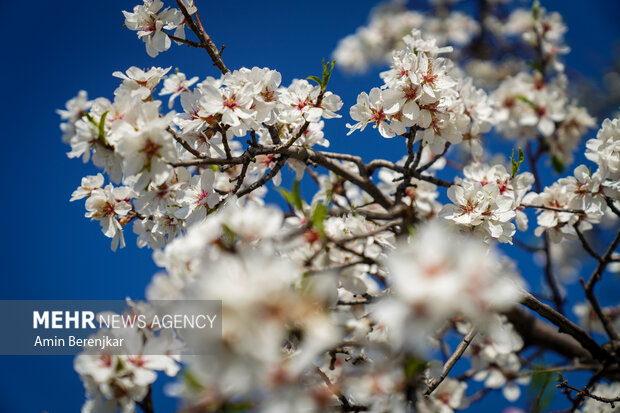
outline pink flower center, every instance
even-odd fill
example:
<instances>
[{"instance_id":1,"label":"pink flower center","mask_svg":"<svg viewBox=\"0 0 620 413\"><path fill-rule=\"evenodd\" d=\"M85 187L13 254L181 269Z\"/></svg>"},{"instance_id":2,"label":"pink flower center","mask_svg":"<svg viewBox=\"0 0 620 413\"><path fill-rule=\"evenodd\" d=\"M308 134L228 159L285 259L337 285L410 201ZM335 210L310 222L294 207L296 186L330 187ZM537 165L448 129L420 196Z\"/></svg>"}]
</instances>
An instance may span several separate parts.
<instances>
[{"instance_id":1,"label":"pink flower center","mask_svg":"<svg viewBox=\"0 0 620 413\"><path fill-rule=\"evenodd\" d=\"M208 193L204 190L202 190L198 197L196 201L196 204L200 204L204 202L208 199Z\"/></svg>"},{"instance_id":2,"label":"pink flower center","mask_svg":"<svg viewBox=\"0 0 620 413\"><path fill-rule=\"evenodd\" d=\"M426 75L423 75L423 79L424 83L429 84L434 84L436 80L438 77L437 75L433 74L431 70L429 70Z\"/></svg>"},{"instance_id":3,"label":"pink flower center","mask_svg":"<svg viewBox=\"0 0 620 413\"><path fill-rule=\"evenodd\" d=\"M370 120L376 124L380 124L380 123L385 121L386 116L382 109L377 110L375 109L371 109L372 113Z\"/></svg>"},{"instance_id":4,"label":"pink flower center","mask_svg":"<svg viewBox=\"0 0 620 413\"><path fill-rule=\"evenodd\" d=\"M417 96L417 89L412 85L408 85L407 87L403 89L403 93L406 99L406 100L410 101L415 99Z\"/></svg>"},{"instance_id":5,"label":"pink flower center","mask_svg":"<svg viewBox=\"0 0 620 413\"><path fill-rule=\"evenodd\" d=\"M236 99L235 95L232 95L232 96L224 100L223 105L223 106L228 108L230 109L234 109L240 106L236 100Z\"/></svg>"},{"instance_id":6,"label":"pink flower center","mask_svg":"<svg viewBox=\"0 0 620 413\"><path fill-rule=\"evenodd\" d=\"M459 207L461 208L462 213L461 215L473 213L475 209L478 204L476 201L476 203L472 202L474 201L468 200L466 204Z\"/></svg>"},{"instance_id":7,"label":"pink flower center","mask_svg":"<svg viewBox=\"0 0 620 413\"><path fill-rule=\"evenodd\" d=\"M148 138L144 145L143 151L148 158L158 157L159 153L159 149L161 148L161 145L159 145L149 139Z\"/></svg>"}]
</instances>

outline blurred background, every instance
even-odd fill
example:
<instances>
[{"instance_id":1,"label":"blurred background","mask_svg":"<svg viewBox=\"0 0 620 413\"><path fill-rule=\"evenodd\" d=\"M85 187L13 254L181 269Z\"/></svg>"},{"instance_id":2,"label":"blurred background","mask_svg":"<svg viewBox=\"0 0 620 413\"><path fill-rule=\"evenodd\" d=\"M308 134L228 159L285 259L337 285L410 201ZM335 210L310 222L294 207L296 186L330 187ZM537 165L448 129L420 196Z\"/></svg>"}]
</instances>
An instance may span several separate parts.
<instances>
[{"instance_id":1,"label":"blurred background","mask_svg":"<svg viewBox=\"0 0 620 413\"><path fill-rule=\"evenodd\" d=\"M0 210L2 225L0 252L5 263L0 280L0 299L104 299L143 298L145 287L157 269L151 258L152 251L137 248L130 228L126 228L127 247L112 254L110 240L104 237L98 223L85 219L83 201L69 203L70 194L80 183L81 177L95 173L95 166L66 158L67 147L62 142L56 110L83 88L91 98L102 96L110 98L119 81L111 73L131 67L172 66L191 76L219 76L205 52L176 45L154 59L148 58L144 45L133 32L123 28L122 9L131 10L138 2L120 1L92 2L75 0L12 2L0 0L0 29L4 52L0 70L4 94L1 100L2 134L0 172L3 182ZM274 68L282 73L283 83L321 73L321 59L330 57L339 40L367 22L369 10L378 3L370 0L340 1L316 0L312 2L260 1L209 2L196 0L206 29L218 45L227 45L222 57L230 69L256 66ZM616 0L579 1L543 0L542 6L561 13L568 27L566 38L573 51L564 58L569 74L589 79L592 86L587 93L593 104L603 98L596 91L603 87L602 76L617 65L620 9ZM4 373L0 375L0 412L78 412L84 400L83 387L73 369L73 357L0 357ZM356 153L368 160L376 156L398 161L406 150L401 140L387 140L372 132L347 136L348 108L355 103L357 94L383 84L377 74L386 68L377 66L363 75L351 75L335 69L329 88L344 100L343 119L326 122L325 132L333 151ZM515 256L522 262L521 271L535 290L540 288L540 272L528 254L520 253ZM163 395L163 381L156 382L153 393L156 412L175 411L176 401ZM500 411L507 405L499 392L493 392L485 402L489 411ZM601 288L602 302L618 296L618 285L609 289ZM603 120L604 108L597 115L597 125ZM554 181L558 176L548 176L546 182ZM268 200L279 202L277 194ZM584 274L589 274L589 267L584 265ZM481 405L475 405L468 411L475 411ZM595 129L586 138L595 137Z\"/></svg>"}]
</instances>

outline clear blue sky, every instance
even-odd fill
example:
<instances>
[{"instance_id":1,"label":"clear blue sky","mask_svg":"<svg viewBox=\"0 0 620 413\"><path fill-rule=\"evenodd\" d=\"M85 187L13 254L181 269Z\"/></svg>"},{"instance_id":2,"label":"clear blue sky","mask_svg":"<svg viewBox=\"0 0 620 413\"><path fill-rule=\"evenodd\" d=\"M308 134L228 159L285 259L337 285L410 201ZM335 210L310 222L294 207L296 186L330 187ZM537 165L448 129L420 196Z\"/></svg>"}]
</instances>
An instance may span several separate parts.
<instances>
[{"instance_id":1,"label":"clear blue sky","mask_svg":"<svg viewBox=\"0 0 620 413\"><path fill-rule=\"evenodd\" d=\"M128 247L116 253L110 251L109 240L102 235L98 224L84 218L83 202L69 203L69 197L84 175L94 173L94 167L66 158L67 147L61 142L56 110L81 89L87 90L90 97L111 96L118 80L111 77L113 71L154 65L178 67L190 76L218 75L205 52L173 45L173 50L151 60L135 33L123 28L122 8L129 10L137 3L126 1L53 1L32 0L27 3L2 1L0 5L0 30L3 41L3 61L0 67L4 96L0 101L3 131L1 174L4 184L0 213L3 218L3 235L0 239L0 252L5 263L0 280L0 299L121 299L127 296L142 298L146 284L156 270L149 250L139 250L132 235L128 235ZM338 40L366 22L368 10L377 2L371 0L337 1L317 0L313 2L272 1L209 2L198 0L205 26L218 45L225 44L224 59L230 68L264 66L279 70L283 75L283 83L319 72L321 59L330 55ZM83 401L83 388L72 368L72 357L1 357L3 370L0 380L0 412L77 412ZM601 65L610 63L613 43L619 38L617 24L620 12L614 0L587 2L553 0L542 2L548 9L562 11L569 26L567 38L573 50L565 61L585 74L598 76ZM329 87L344 99L343 120L328 122L327 130L334 151L354 150L367 158L374 156L399 159L403 149L397 140L361 139L359 135L345 136L349 110L358 92L380 84L377 70L366 75L350 77L336 71ZM161 389L155 388L155 405L158 412L172 411L175 404L160 397Z\"/></svg>"}]
</instances>

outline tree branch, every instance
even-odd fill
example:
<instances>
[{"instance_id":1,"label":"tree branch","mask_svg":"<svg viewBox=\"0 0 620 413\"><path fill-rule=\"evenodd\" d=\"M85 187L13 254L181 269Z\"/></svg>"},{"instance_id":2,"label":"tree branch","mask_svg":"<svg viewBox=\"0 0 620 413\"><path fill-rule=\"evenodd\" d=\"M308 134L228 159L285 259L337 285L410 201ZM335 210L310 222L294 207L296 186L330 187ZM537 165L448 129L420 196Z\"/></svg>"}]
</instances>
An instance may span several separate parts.
<instances>
[{"instance_id":1,"label":"tree branch","mask_svg":"<svg viewBox=\"0 0 620 413\"><path fill-rule=\"evenodd\" d=\"M451 370L455 364L462 356L465 351L473 339L477 332L476 328L472 327L467 334L463 339L454 352L443 366L442 372L438 380L431 380L428 388L424 394L427 396L431 394L443 381L448 375Z\"/></svg>"},{"instance_id":2,"label":"tree branch","mask_svg":"<svg viewBox=\"0 0 620 413\"><path fill-rule=\"evenodd\" d=\"M549 306L541 302L528 292L522 291L523 297L521 303L559 327L559 331L570 335L582 345L595 359L613 361L612 356L602 348L598 344L587 332L560 313Z\"/></svg>"},{"instance_id":3,"label":"tree branch","mask_svg":"<svg viewBox=\"0 0 620 413\"><path fill-rule=\"evenodd\" d=\"M200 41L201 46L206 50L214 64L223 74L230 72L222 60L220 52L210 37L206 32L199 17L198 11L196 11L196 22L192 17L181 0L176 0L177 5L181 11L189 28L194 32Z\"/></svg>"}]
</instances>

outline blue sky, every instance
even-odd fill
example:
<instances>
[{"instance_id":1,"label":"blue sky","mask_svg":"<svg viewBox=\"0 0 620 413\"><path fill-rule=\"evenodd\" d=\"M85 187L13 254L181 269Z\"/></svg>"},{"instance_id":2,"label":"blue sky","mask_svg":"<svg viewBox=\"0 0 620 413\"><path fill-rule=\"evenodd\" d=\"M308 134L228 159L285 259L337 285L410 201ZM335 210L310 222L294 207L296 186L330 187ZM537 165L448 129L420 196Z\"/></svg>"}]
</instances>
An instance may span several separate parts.
<instances>
[{"instance_id":1,"label":"blue sky","mask_svg":"<svg viewBox=\"0 0 620 413\"><path fill-rule=\"evenodd\" d=\"M3 41L3 61L0 65L4 94L0 101L3 127L3 159L0 169L4 184L0 213L4 218L0 249L5 266L0 279L0 299L121 299L127 296L142 298L147 283L156 271L149 249L138 250L132 235L128 235L128 247L115 253L110 252L109 241L101 234L99 225L84 218L83 201L69 203L69 197L82 177L95 171L94 167L66 157L67 148L61 141L56 110L81 89L87 90L91 98L111 95L118 82L110 74L133 65L143 67L154 65L178 67L189 76L218 76L205 52L178 46L154 59L149 58L134 32L124 29L121 8L129 10L137 3L115 1L97 2L70 0L56 2L32 0L25 11L23 2L0 2L0 30ZM344 1L317 0L313 2L276 1L208 2L199 0L198 4L207 30L218 45L225 44L224 58L229 68L264 66L281 71L284 83L319 72L321 59L329 57L338 40L366 22L368 10L377 2L368 0ZM83 388L72 368L72 357L12 357L0 356L4 367L0 380L0 410L14 412L77 412L83 401ZM619 11L615 1L575 2L556 0L541 2L547 9L562 11L569 28L567 39L573 50L566 59L567 65L589 76L600 77L602 65L610 65L614 42L618 40L617 22ZM329 88L344 99L343 120L329 121L326 130L334 151L354 151L368 159L373 156L397 159L403 155L402 142L363 135L345 136L349 109L359 92L380 85L379 69L362 76L348 76L336 71ZM160 396L161 388L155 388L157 412L173 411L175 403Z\"/></svg>"}]
</instances>

